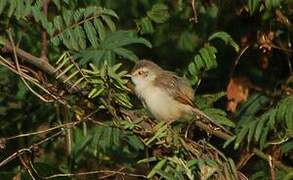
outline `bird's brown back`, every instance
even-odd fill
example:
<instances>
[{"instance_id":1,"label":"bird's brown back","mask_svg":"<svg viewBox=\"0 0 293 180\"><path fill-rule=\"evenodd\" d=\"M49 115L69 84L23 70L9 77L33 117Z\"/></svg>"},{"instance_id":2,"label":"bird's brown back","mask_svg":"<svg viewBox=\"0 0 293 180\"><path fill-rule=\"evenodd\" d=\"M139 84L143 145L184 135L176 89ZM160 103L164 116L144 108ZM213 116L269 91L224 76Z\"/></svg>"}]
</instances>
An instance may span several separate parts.
<instances>
[{"instance_id":1,"label":"bird's brown back","mask_svg":"<svg viewBox=\"0 0 293 180\"><path fill-rule=\"evenodd\" d=\"M156 78L154 81L155 85L162 88L167 91L170 95L172 97L174 97L174 99L184 104L186 104L192 106L193 106L194 94L194 92L192 88L188 82L183 78L176 75L172 72L168 71L162 71Z\"/></svg>"}]
</instances>

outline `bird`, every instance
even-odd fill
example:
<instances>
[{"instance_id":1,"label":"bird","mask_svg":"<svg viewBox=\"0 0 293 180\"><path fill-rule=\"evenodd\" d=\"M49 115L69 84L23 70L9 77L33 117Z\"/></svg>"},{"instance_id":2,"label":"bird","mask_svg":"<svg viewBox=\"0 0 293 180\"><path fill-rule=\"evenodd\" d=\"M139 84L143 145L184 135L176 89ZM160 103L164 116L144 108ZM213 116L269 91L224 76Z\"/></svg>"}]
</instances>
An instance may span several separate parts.
<instances>
[{"instance_id":1,"label":"bird","mask_svg":"<svg viewBox=\"0 0 293 180\"><path fill-rule=\"evenodd\" d=\"M191 117L193 114L210 121L213 122L215 121L211 118L202 111L197 108L193 103L194 99L194 91L191 85L185 78L177 76L174 72L169 71L165 70L155 63L149 60L144 59L137 62L133 68L130 74L131 79L134 85L134 89L135 93L142 102L142 103L150 112L156 119L165 121L169 122L173 122L179 119Z\"/></svg>"}]
</instances>

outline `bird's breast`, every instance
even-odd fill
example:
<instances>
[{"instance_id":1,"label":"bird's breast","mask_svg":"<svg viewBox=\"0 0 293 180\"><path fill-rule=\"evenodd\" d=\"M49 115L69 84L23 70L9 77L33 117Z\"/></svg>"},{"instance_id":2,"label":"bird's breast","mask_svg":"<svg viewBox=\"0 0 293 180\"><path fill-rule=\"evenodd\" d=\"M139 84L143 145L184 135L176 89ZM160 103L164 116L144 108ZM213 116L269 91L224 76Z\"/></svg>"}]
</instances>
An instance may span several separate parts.
<instances>
[{"instance_id":1,"label":"bird's breast","mask_svg":"<svg viewBox=\"0 0 293 180\"><path fill-rule=\"evenodd\" d=\"M190 106L186 105L183 104L177 101L163 89L162 89L158 87L151 86L147 86L149 87L140 88L142 89L138 88L136 89L138 96L142 98L149 111L154 115L156 119L161 120L170 121L178 119L190 109Z\"/></svg>"}]
</instances>

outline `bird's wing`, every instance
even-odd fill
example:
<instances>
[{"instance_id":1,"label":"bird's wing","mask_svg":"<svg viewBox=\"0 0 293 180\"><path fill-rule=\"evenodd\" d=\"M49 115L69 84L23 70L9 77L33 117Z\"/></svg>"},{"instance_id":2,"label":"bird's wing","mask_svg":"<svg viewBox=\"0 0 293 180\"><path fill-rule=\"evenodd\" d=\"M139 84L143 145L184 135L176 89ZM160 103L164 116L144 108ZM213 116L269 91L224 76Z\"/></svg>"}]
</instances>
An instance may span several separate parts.
<instances>
[{"instance_id":1,"label":"bird's wing","mask_svg":"<svg viewBox=\"0 0 293 180\"><path fill-rule=\"evenodd\" d=\"M184 104L185 104L189 105L193 107L193 113L198 116L199 116L200 119L204 119L205 121L203 122L208 123L212 123L209 125L213 125L218 128L230 134L232 134L212 118L207 115L202 111L200 110L193 104L194 94L193 90L187 81L184 79L175 75L174 73L167 71L163 72L168 74L162 74L153 82L157 83L155 85L164 89L176 100Z\"/></svg>"},{"instance_id":2,"label":"bird's wing","mask_svg":"<svg viewBox=\"0 0 293 180\"><path fill-rule=\"evenodd\" d=\"M193 106L194 93L193 90L188 82L184 79L175 75L174 73L167 71L163 71L155 80L155 85L162 88L168 92L174 99L184 104L191 105L189 106Z\"/></svg>"}]
</instances>

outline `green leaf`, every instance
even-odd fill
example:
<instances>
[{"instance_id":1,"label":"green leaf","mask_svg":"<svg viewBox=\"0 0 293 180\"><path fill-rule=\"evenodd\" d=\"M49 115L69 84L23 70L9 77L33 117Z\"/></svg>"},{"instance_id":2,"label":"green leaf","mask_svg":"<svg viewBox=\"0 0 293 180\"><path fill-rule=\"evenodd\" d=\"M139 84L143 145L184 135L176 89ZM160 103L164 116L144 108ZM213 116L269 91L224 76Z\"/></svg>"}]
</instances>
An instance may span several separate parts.
<instances>
[{"instance_id":1,"label":"green leaf","mask_svg":"<svg viewBox=\"0 0 293 180\"><path fill-rule=\"evenodd\" d=\"M61 9L61 5L60 0L53 0L52 2L55 4L59 11Z\"/></svg>"},{"instance_id":2,"label":"green leaf","mask_svg":"<svg viewBox=\"0 0 293 180\"><path fill-rule=\"evenodd\" d=\"M281 147L282 153L286 154L291 153L289 152L293 150L293 140L291 140L289 141L282 144L281 143Z\"/></svg>"},{"instance_id":3,"label":"green leaf","mask_svg":"<svg viewBox=\"0 0 293 180\"><path fill-rule=\"evenodd\" d=\"M92 62L97 66L99 67L100 64L102 64L103 57L105 53L105 51L103 50L84 50L79 52L74 55L75 58L80 60L79 63L79 64L84 65L87 63Z\"/></svg>"},{"instance_id":4,"label":"green leaf","mask_svg":"<svg viewBox=\"0 0 293 180\"><path fill-rule=\"evenodd\" d=\"M88 21L84 23L84 27L86 34L88 38L91 43L91 45L95 48L97 48L99 46L97 38L97 34L95 29L91 22L88 22Z\"/></svg>"},{"instance_id":5,"label":"green leaf","mask_svg":"<svg viewBox=\"0 0 293 180\"><path fill-rule=\"evenodd\" d=\"M199 73L197 68L196 67L194 63L190 63L188 66L188 71L193 75L197 75Z\"/></svg>"},{"instance_id":6,"label":"green leaf","mask_svg":"<svg viewBox=\"0 0 293 180\"><path fill-rule=\"evenodd\" d=\"M223 145L223 148L225 148L234 141L235 141L236 137L237 136L234 136L232 137L226 141L225 142Z\"/></svg>"},{"instance_id":7,"label":"green leaf","mask_svg":"<svg viewBox=\"0 0 293 180\"><path fill-rule=\"evenodd\" d=\"M64 11L63 11L62 15L66 26L70 26L72 21L73 13L72 11L66 10Z\"/></svg>"},{"instance_id":8,"label":"green leaf","mask_svg":"<svg viewBox=\"0 0 293 180\"><path fill-rule=\"evenodd\" d=\"M25 85L22 81L19 81L17 85L18 87L17 94L15 96L16 99L19 100L24 100L24 99L26 95L28 90L27 89Z\"/></svg>"},{"instance_id":9,"label":"green leaf","mask_svg":"<svg viewBox=\"0 0 293 180\"><path fill-rule=\"evenodd\" d=\"M242 142L245 136L248 132L249 131L248 127L244 127L239 131L241 132L237 133L235 142L234 149L238 149L239 146Z\"/></svg>"},{"instance_id":10,"label":"green leaf","mask_svg":"<svg viewBox=\"0 0 293 180\"><path fill-rule=\"evenodd\" d=\"M208 45L204 46L206 47L200 49L199 52L199 54L195 55L194 60L189 64L188 69L189 70L188 72L189 76L187 77L191 78L193 83L197 82L196 76L203 71L206 71L217 67L217 63L216 58L217 49L212 46Z\"/></svg>"},{"instance_id":11,"label":"green leaf","mask_svg":"<svg viewBox=\"0 0 293 180\"><path fill-rule=\"evenodd\" d=\"M203 110L205 111L203 112L205 112L213 118L217 123L231 127L235 127L235 123L226 117L224 116L226 116L226 112L220 109L212 108L207 108Z\"/></svg>"},{"instance_id":12,"label":"green leaf","mask_svg":"<svg viewBox=\"0 0 293 180\"><path fill-rule=\"evenodd\" d=\"M113 132L112 130L112 143L113 141L112 146L115 146L115 148L119 147L120 143L121 135L120 129L116 128L112 128Z\"/></svg>"},{"instance_id":13,"label":"green leaf","mask_svg":"<svg viewBox=\"0 0 293 180\"><path fill-rule=\"evenodd\" d=\"M195 46L195 44L192 39L193 39L193 35L189 32L185 31L184 32L180 34L178 45L179 47L180 48L184 50L186 50L192 52L194 50Z\"/></svg>"},{"instance_id":14,"label":"green leaf","mask_svg":"<svg viewBox=\"0 0 293 180\"><path fill-rule=\"evenodd\" d=\"M200 55L199 54L195 56L194 59L194 63L197 70L197 71L201 71L205 70L204 67L205 69L205 65L204 61Z\"/></svg>"},{"instance_id":15,"label":"green leaf","mask_svg":"<svg viewBox=\"0 0 293 180\"><path fill-rule=\"evenodd\" d=\"M212 55L211 57L208 51L208 48L203 48L199 50L199 52L202 58L204 65L207 69L211 69L212 68L215 61L213 61L214 57Z\"/></svg>"},{"instance_id":16,"label":"green leaf","mask_svg":"<svg viewBox=\"0 0 293 180\"><path fill-rule=\"evenodd\" d=\"M254 137L255 141L258 142L262 133L263 133L263 127L266 121L264 120L266 119L259 119L257 125Z\"/></svg>"},{"instance_id":17,"label":"green leaf","mask_svg":"<svg viewBox=\"0 0 293 180\"><path fill-rule=\"evenodd\" d=\"M159 4L155 4L150 11L147 12L147 16L152 20L157 23L163 23L168 20L170 16L168 10L168 6L165 5L165 4L157 3Z\"/></svg>"},{"instance_id":18,"label":"green leaf","mask_svg":"<svg viewBox=\"0 0 293 180\"><path fill-rule=\"evenodd\" d=\"M266 0L265 3L267 8L270 9L277 8L279 5L280 7L281 1L282 0Z\"/></svg>"},{"instance_id":19,"label":"green leaf","mask_svg":"<svg viewBox=\"0 0 293 180\"><path fill-rule=\"evenodd\" d=\"M226 44L231 46L236 50L234 51L239 52L240 48L239 46L232 38L228 33L221 31L223 32L217 32L211 35L208 39L210 41L214 40L214 39L218 38L224 41L225 43Z\"/></svg>"},{"instance_id":20,"label":"green leaf","mask_svg":"<svg viewBox=\"0 0 293 180\"><path fill-rule=\"evenodd\" d=\"M255 132L256 126L257 128L257 124L258 122L257 121L254 121L250 122L248 127L249 131L247 138L248 142L248 144L250 144L252 140L253 136Z\"/></svg>"},{"instance_id":21,"label":"green leaf","mask_svg":"<svg viewBox=\"0 0 293 180\"><path fill-rule=\"evenodd\" d=\"M103 42L101 42L101 46L104 48L108 49L112 49L128 45L136 43L143 44L151 48L151 46L150 42L143 38L137 37L137 36L134 32L128 31L117 31L115 32L109 33Z\"/></svg>"},{"instance_id":22,"label":"green leaf","mask_svg":"<svg viewBox=\"0 0 293 180\"><path fill-rule=\"evenodd\" d=\"M127 141L131 147L132 147L137 151L142 150L144 149L144 145L140 139L135 135L131 135L127 136L128 141Z\"/></svg>"},{"instance_id":23,"label":"green leaf","mask_svg":"<svg viewBox=\"0 0 293 180\"><path fill-rule=\"evenodd\" d=\"M54 26L57 30L62 31L63 27L63 21L61 17L62 16L56 16L53 21ZM35 13L34 17L35 16L36 17L40 17L41 15L39 12L41 11L34 11Z\"/></svg>"},{"instance_id":24,"label":"green leaf","mask_svg":"<svg viewBox=\"0 0 293 180\"><path fill-rule=\"evenodd\" d=\"M257 93L253 93L253 94L249 96L248 100L242 104L235 114L237 118L238 117L243 117L241 118L248 116L254 115L259 111L269 102L269 98L267 96Z\"/></svg>"},{"instance_id":25,"label":"green leaf","mask_svg":"<svg viewBox=\"0 0 293 180\"><path fill-rule=\"evenodd\" d=\"M166 163L167 161L167 159L162 159L164 160L159 161L154 167L151 171L147 176L147 178L151 178L156 174L158 170L161 170Z\"/></svg>"},{"instance_id":26,"label":"green leaf","mask_svg":"<svg viewBox=\"0 0 293 180\"><path fill-rule=\"evenodd\" d=\"M8 11L8 17L11 17L13 14L16 8L17 4L17 0L11 0L9 1L10 3Z\"/></svg>"},{"instance_id":27,"label":"green leaf","mask_svg":"<svg viewBox=\"0 0 293 180\"><path fill-rule=\"evenodd\" d=\"M259 143L261 151L263 149L264 149L267 143L266 143L268 132L269 134L269 128L265 126L263 129L263 131L261 135Z\"/></svg>"},{"instance_id":28,"label":"green leaf","mask_svg":"<svg viewBox=\"0 0 293 180\"><path fill-rule=\"evenodd\" d=\"M162 177L159 178L170 179L174 179L174 175L171 173L166 172L162 170L157 170L156 173ZM179 177L178 179L180 179Z\"/></svg>"},{"instance_id":29,"label":"green leaf","mask_svg":"<svg viewBox=\"0 0 293 180\"><path fill-rule=\"evenodd\" d=\"M287 109L285 116L286 124L288 129L293 130L293 108L288 108L288 107L292 107L293 105L293 104L292 102L290 106L287 106Z\"/></svg>"},{"instance_id":30,"label":"green leaf","mask_svg":"<svg viewBox=\"0 0 293 180\"><path fill-rule=\"evenodd\" d=\"M2 46L6 44L6 39L2 36L0 36L0 45L2 45Z\"/></svg>"},{"instance_id":31,"label":"green leaf","mask_svg":"<svg viewBox=\"0 0 293 180\"><path fill-rule=\"evenodd\" d=\"M258 8L261 1L259 0L248 0L248 6L249 12L251 15L254 14L257 9Z\"/></svg>"},{"instance_id":32,"label":"green leaf","mask_svg":"<svg viewBox=\"0 0 293 180\"><path fill-rule=\"evenodd\" d=\"M154 32L154 28L152 23L150 19L147 17L141 19L137 22L137 26L139 26L140 33L143 34L150 34Z\"/></svg>"},{"instance_id":33,"label":"green leaf","mask_svg":"<svg viewBox=\"0 0 293 180\"><path fill-rule=\"evenodd\" d=\"M156 131L154 132L156 132L154 136L147 140L147 142L145 142L145 146L146 144L147 146L153 142L154 140L159 139L162 137L163 137L167 134L166 129L167 131L167 125L165 125L162 123L163 124L159 124L155 127L161 127ZM162 125L164 126L161 126Z\"/></svg>"},{"instance_id":34,"label":"green leaf","mask_svg":"<svg viewBox=\"0 0 293 180\"><path fill-rule=\"evenodd\" d=\"M132 103L131 105L129 97L125 94L119 94L115 96L115 99L120 105L130 109L131 107L132 109Z\"/></svg>"},{"instance_id":35,"label":"green leaf","mask_svg":"<svg viewBox=\"0 0 293 180\"><path fill-rule=\"evenodd\" d=\"M284 121L286 124L287 128L293 130L293 112L292 108L287 108L293 106L293 96L289 96L284 99L280 101L277 107L277 120L280 121Z\"/></svg>"},{"instance_id":36,"label":"green leaf","mask_svg":"<svg viewBox=\"0 0 293 180\"><path fill-rule=\"evenodd\" d=\"M218 7L215 3L211 3L207 8L207 13L211 18L215 18L218 17L219 12L219 8Z\"/></svg>"},{"instance_id":37,"label":"green leaf","mask_svg":"<svg viewBox=\"0 0 293 180\"><path fill-rule=\"evenodd\" d=\"M17 0L16 5L17 3L16 9L14 14L15 14L16 19L18 19L18 20L22 17L24 12L26 11L24 11L25 7L25 3L24 5L25 2L22 0Z\"/></svg>"},{"instance_id":38,"label":"green leaf","mask_svg":"<svg viewBox=\"0 0 293 180\"><path fill-rule=\"evenodd\" d=\"M276 109L272 109L269 114L269 119L267 123L267 126L271 128L271 129L275 128L276 118L277 110Z\"/></svg>"},{"instance_id":39,"label":"green leaf","mask_svg":"<svg viewBox=\"0 0 293 180\"><path fill-rule=\"evenodd\" d=\"M116 28L115 23L111 20L112 19L107 16L103 15L101 16L104 21L105 21L107 25L110 29L112 32L116 31Z\"/></svg>"},{"instance_id":40,"label":"green leaf","mask_svg":"<svg viewBox=\"0 0 293 180\"><path fill-rule=\"evenodd\" d=\"M138 57L131 51L124 48L115 48L113 51L117 54L125 58L134 62L136 62L138 59Z\"/></svg>"},{"instance_id":41,"label":"green leaf","mask_svg":"<svg viewBox=\"0 0 293 180\"><path fill-rule=\"evenodd\" d=\"M66 30L68 31L63 34L64 36L67 35L68 35L70 43L70 47L72 47L69 49L78 50L79 50L79 46L78 44L77 37L74 33L74 31L70 30Z\"/></svg>"},{"instance_id":42,"label":"green leaf","mask_svg":"<svg viewBox=\"0 0 293 180\"><path fill-rule=\"evenodd\" d=\"M91 89L93 90L91 91L90 92L88 95L89 98L93 98L97 97L105 90L104 87L100 87L98 88Z\"/></svg>"},{"instance_id":43,"label":"green leaf","mask_svg":"<svg viewBox=\"0 0 293 180\"><path fill-rule=\"evenodd\" d=\"M95 27L99 35L100 40L104 40L106 35L105 27L104 26L101 20L99 19L95 19L94 22Z\"/></svg>"},{"instance_id":44,"label":"green leaf","mask_svg":"<svg viewBox=\"0 0 293 180\"><path fill-rule=\"evenodd\" d=\"M6 6L8 1L6 0L1 0L0 3L0 15L1 15Z\"/></svg>"},{"instance_id":45,"label":"green leaf","mask_svg":"<svg viewBox=\"0 0 293 180\"><path fill-rule=\"evenodd\" d=\"M115 13L116 12L111 9L109 9L98 7L96 8L99 10L97 10L99 13L108 15L117 18L115 19L119 19L118 15Z\"/></svg>"},{"instance_id":46,"label":"green leaf","mask_svg":"<svg viewBox=\"0 0 293 180\"><path fill-rule=\"evenodd\" d=\"M282 180L292 180L293 178L293 172L290 172L287 174L286 175Z\"/></svg>"},{"instance_id":47,"label":"green leaf","mask_svg":"<svg viewBox=\"0 0 293 180\"><path fill-rule=\"evenodd\" d=\"M75 144L73 150L73 154L72 156L77 159L80 157L85 149L90 143L92 139L92 137L90 136L86 136L81 139L83 140L81 140Z\"/></svg>"},{"instance_id":48,"label":"green leaf","mask_svg":"<svg viewBox=\"0 0 293 180\"><path fill-rule=\"evenodd\" d=\"M142 159L138 161L137 160L137 164L146 163L153 162L158 160L157 157L153 156L154 157L150 157Z\"/></svg>"},{"instance_id":49,"label":"green leaf","mask_svg":"<svg viewBox=\"0 0 293 180\"><path fill-rule=\"evenodd\" d=\"M78 27L76 27L73 31L73 33L76 39L76 42L80 48L81 49L85 49L86 47L86 36L83 30L79 25Z\"/></svg>"}]
</instances>

